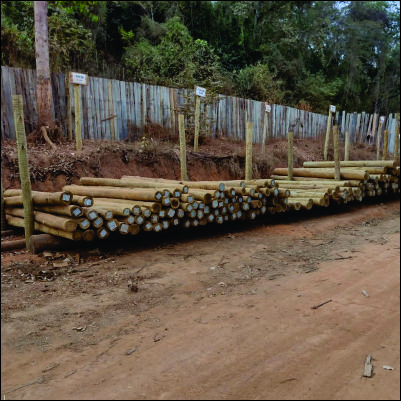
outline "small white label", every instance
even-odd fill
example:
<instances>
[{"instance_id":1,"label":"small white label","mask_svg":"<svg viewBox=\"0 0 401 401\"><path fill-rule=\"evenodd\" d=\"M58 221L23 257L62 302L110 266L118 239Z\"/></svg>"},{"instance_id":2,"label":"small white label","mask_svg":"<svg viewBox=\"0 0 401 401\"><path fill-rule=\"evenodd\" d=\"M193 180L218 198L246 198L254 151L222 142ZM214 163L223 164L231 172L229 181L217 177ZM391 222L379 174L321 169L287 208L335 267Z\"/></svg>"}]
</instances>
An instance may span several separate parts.
<instances>
[{"instance_id":1,"label":"small white label","mask_svg":"<svg viewBox=\"0 0 401 401\"><path fill-rule=\"evenodd\" d=\"M267 103L265 103L265 112L270 113L271 111L271 105L270 105Z\"/></svg>"},{"instance_id":2,"label":"small white label","mask_svg":"<svg viewBox=\"0 0 401 401\"><path fill-rule=\"evenodd\" d=\"M385 119L385 116L381 116L380 118L380 122L383 123L384 123Z\"/></svg>"},{"instance_id":3,"label":"small white label","mask_svg":"<svg viewBox=\"0 0 401 401\"><path fill-rule=\"evenodd\" d=\"M108 226L111 231L115 230L117 227L117 226L115 221L112 221L108 223Z\"/></svg>"},{"instance_id":4,"label":"small white label","mask_svg":"<svg viewBox=\"0 0 401 401\"><path fill-rule=\"evenodd\" d=\"M336 107L333 105L330 106L330 111L332 112L336 112Z\"/></svg>"},{"instance_id":5,"label":"small white label","mask_svg":"<svg viewBox=\"0 0 401 401\"><path fill-rule=\"evenodd\" d=\"M206 93L206 89L198 86L196 86L195 93L196 95L201 97L205 97Z\"/></svg>"},{"instance_id":6,"label":"small white label","mask_svg":"<svg viewBox=\"0 0 401 401\"><path fill-rule=\"evenodd\" d=\"M81 213L80 209L78 208L77 208L73 210L73 214L76 216L80 215Z\"/></svg>"},{"instance_id":7,"label":"small white label","mask_svg":"<svg viewBox=\"0 0 401 401\"><path fill-rule=\"evenodd\" d=\"M88 75L86 74L72 72L71 71L69 75L70 81L70 83L75 84L84 85L88 85Z\"/></svg>"}]
</instances>

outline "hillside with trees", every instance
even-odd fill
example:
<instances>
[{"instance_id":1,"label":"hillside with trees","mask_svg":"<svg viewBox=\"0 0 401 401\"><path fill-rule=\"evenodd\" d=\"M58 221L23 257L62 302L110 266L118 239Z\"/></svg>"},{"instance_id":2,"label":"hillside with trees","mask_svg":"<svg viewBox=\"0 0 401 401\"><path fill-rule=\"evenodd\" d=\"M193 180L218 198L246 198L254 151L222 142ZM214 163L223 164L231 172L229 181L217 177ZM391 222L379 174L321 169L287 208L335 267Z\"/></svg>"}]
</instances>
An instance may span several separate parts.
<instances>
[{"instance_id":1,"label":"hillside with trees","mask_svg":"<svg viewBox=\"0 0 401 401\"><path fill-rule=\"evenodd\" d=\"M48 1L50 72L82 71L90 75L171 87L193 88L195 84L205 87L212 92L291 106L326 114L329 103L343 110L384 114L399 112L400 98L400 25L399 2L379 1L124 1ZM33 1L1 1L1 61L4 66L36 69Z\"/></svg>"}]
</instances>

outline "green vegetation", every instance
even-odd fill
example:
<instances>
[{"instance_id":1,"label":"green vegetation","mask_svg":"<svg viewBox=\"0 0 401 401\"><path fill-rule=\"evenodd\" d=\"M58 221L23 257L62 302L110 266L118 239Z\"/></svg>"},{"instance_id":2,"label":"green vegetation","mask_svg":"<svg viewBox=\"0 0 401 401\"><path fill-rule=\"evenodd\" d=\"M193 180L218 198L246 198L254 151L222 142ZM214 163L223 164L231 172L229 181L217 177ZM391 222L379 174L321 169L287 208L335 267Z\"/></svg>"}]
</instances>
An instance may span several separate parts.
<instances>
[{"instance_id":1,"label":"green vegetation","mask_svg":"<svg viewBox=\"0 0 401 401\"><path fill-rule=\"evenodd\" d=\"M205 87L212 92L289 105L326 114L330 103L342 110L386 114L399 111L400 99L400 25L399 2L377 1L116 1L48 1L50 60L52 72L79 71L91 75L172 87L192 88L195 84ZM12 67L35 68L33 1L1 1L1 64Z\"/></svg>"}]
</instances>

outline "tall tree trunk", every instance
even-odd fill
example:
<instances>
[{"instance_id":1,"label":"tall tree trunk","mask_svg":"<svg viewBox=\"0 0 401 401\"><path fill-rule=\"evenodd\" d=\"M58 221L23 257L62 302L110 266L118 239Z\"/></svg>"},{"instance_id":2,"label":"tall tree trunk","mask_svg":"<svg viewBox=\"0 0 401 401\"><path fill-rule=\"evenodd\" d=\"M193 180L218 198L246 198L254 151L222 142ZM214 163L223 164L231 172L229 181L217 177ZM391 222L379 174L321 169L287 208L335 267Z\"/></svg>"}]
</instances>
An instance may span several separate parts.
<instances>
[{"instance_id":1,"label":"tall tree trunk","mask_svg":"<svg viewBox=\"0 0 401 401\"><path fill-rule=\"evenodd\" d=\"M35 34L36 65L37 81L37 99L38 121L38 127L44 126L53 127L55 126L54 119L52 114L51 99L51 85L50 76L49 55L48 34L47 1L34 1Z\"/></svg>"}]
</instances>

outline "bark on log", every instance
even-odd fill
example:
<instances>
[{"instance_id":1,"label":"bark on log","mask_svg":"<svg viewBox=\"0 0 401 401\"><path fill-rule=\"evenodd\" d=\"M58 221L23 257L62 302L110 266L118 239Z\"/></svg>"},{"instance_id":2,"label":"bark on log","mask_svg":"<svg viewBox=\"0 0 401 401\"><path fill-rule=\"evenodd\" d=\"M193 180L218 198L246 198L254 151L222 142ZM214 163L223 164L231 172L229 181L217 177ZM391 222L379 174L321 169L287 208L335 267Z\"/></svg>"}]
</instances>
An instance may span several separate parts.
<instances>
[{"instance_id":1,"label":"bark on log","mask_svg":"<svg viewBox=\"0 0 401 401\"><path fill-rule=\"evenodd\" d=\"M17 240L5 241L1 242L1 252L6 251L8 251L16 249L21 249L26 248L26 240L24 239L21 239Z\"/></svg>"},{"instance_id":2,"label":"bark on log","mask_svg":"<svg viewBox=\"0 0 401 401\"><path fill-rule=\"evenodd\" d=\"M314 168L294 168L293 171L294 176L303 177L326 178L334 178L335 174L334 169ZM341 179L352 179L369 180L369 174L363 171L357 170L341 170ZM287 176L288 172L288 168L275 168L273 173L277 175L283 175Z\"/></svg>"}]
</instances>

